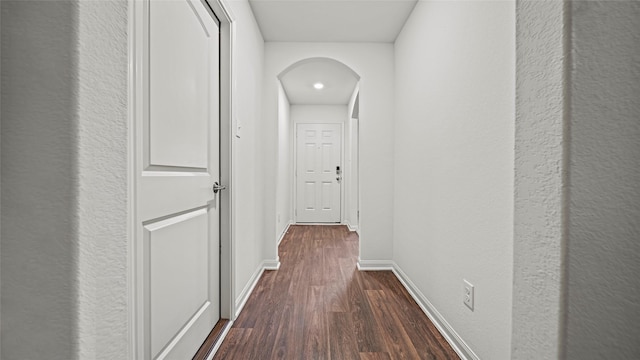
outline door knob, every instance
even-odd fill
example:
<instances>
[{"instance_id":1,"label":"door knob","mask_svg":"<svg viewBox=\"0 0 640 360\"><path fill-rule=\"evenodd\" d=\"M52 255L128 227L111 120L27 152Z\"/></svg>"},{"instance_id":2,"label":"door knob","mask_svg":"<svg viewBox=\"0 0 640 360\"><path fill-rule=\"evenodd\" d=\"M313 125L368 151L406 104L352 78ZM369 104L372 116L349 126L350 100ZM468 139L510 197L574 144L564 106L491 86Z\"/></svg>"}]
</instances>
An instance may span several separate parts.
<instances>
[{"instance_id":1,"label":"door knob","mask_svg":"<svg viewBox=\"0 0 640 360\"><path fill-rule=\"evenodd\" d=\"M217 182L215 182L212 188L213 191L215 195L216 194L221 190L225 190L227 186L221 185Z\"/></svg>"}]
</instances>

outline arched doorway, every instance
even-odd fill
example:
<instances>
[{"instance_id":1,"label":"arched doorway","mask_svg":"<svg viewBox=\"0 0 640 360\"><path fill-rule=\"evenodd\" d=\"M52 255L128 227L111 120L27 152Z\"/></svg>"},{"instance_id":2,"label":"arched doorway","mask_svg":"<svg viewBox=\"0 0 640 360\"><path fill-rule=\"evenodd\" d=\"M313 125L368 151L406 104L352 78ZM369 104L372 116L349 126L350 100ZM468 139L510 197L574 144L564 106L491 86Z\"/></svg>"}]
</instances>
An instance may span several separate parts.
<instances>
[{"instance_id":1,"label":"arched doorway","mask_svg":"<svg viewBox=\"0 0 640 360\"><path fill-rule=\"evenodd\" d=\"M289 66L278 75L278 139L276 207L276 227L279 234L283 234L289 223L345 223L354 231L358 225L358 125L357 104L360 76L344 63L327 57L315 57L299 61Z\"/></svg>"}]
</instances>

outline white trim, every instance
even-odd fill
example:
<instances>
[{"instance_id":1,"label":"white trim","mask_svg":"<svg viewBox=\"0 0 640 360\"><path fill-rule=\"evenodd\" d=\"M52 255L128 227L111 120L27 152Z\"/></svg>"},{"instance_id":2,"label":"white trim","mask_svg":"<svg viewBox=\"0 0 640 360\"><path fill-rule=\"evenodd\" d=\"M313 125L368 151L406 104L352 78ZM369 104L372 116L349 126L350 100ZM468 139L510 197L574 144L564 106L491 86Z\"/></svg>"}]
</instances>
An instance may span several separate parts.
<instances>
[{"instance_id":1,"label":"white trim","mask_svg":"<svg viewBox=\"0 0 640 360\"><path fill-rule=\"evenodd\" d=\"M233 320L237 319L237 318L245 306L247 301L261 277L265 270L278 270L280 266L279 260L264 260L256 269L238 297L235 302L235 311Z\"/></svg>"},{"instance_id":2,"label":"white trim","mask_svg":"<svg viewBox=\"0 0 640 360\"><path fill-rule=\"evenodd\" d=\"M298 179L297 174L297 123L294 122L291 117L291 105L289 111L289 121L291 125L290 130L290 153L292 169L292 182L291 191L293 192L292 197L292 202L293 222L297 224L298 222L297 199L297 183ZM279 78L278 80L281 86L282 86L281 80Z\"/></svg>"},{"instance_id":3,"label":"white trim","mask_svg":"<svg viewBox=\"0 0 640 360\"><path fill-rule=\"evenodd\" d=\"M235 302L235 307L234 320L237 318L244 307L250 295L253 291L264 271L265 270L264 263L261 263L256 269L238 297Z\"/></svg>"},{"instance_id":4,"label":"white trim","mask_svg":"<svg viewBox=\"0 0 640 360\"><path fill-rule=\"evenodd\" d=\"M338 222L329 222L325 223L315 222L296 222L291 225L304 225L323 226L328 226L345 225L345 224Z\"/></svg>"},{"instance_id":5,"label":"white trim","mask_svg":"<svg viewBox=\"0 0 640 360\"><path fill-rule=\"evenodd\" d=\"M266 270L279 270L280 266L279 256L277 259L273 260L264 260L262 265L265 271Z\"/></svg>"},{"instance_id":6,"label":"white trim","mask_svg":"<svg viewBox=\"0 0 640 360\"><path fill-rule=\"evenodd\" d=\"M233 80L235 76L233 67L235 34L235 17L223 0L205 0L219 21L220 45L220 168L220 182L228 187L226 191L222 193L220 207L225 211L221 211L220 226L221 255L220 260L220 317L230 320L235 312L234 300L235 288L235 273L234 269L235 257L235 216L234 211L236 199L234 180L235 152L233 148L233 120L235 116Z\"/></svg>"},{"instance_id":7,"label":"white trim","mask_svg":"<svg viewBox=\"0 0 640 360\"><path fill-rule=\"evenodd\" d=\"M348 221L345 221L344 225L346 225L348 227L349 231L358 233L358 227L353 225Z\"/></svg>"},{"instance_id":8,"label":"white trim","mask_svg":"<svg viewBox=\"0 0 640 360\"><path fill-rule=\"evenodd\" d=\"M137 34L136 23L136 7L134 1L128 1L128 63L127 86L128 95L127 114L127 137L127 199L128 203L127 224L127 303L128 332L127 336L128 342L127 346L129 359L136 359L137 351L137 316L136 309L137 305L136 284L135 228L136 222L136 144L135 122L136 118L136 78L137 74L136 69L136 38Z\"/></svg>"},{"instance_id":9,"label":"white trim","mask_svg":"<svg viewBox=\"0 0 640 360\"><path fill-rule=\"evenodd\" d=\"M394 262L390 260L363 260L358 257L357 267L359 271L392 271L394 267Z\"/></svg>"},{"instance_id":10,"label":"white trim","mask_svg":"<svg viewBox=\"0 0 640 360\"><path fill-rule=\"evenodd\" d=\"M399 266L393 261L392 271L423 311L454 350L463 360L479 360L479 357L471 349L425 296L409 278Z\"/></svg>"},{"instance_id":11,"label":"white trim","mask_svg":"<svg viewBox=\"0 0 640 360\"><path fill-rule=\"evenodd\" d=\"M229 320L223 329L222 332L215 343L213 348L210 352L206 358L206 360L212 360L226 337L234 322L230 320Z\"/></svg>"},{"instance_id":12,"label":"white trim","mask_svg":"<svg viewBox=\"0 0 640 360\"><path fill-rule=\"evenodd\" d=\"M141 167L137 147L139 122L144 118L144 102L145 90L143 78L143 64L145 59L144 40L146 34L145 27L145 14L148 9L148 3L143 1L129 0L129 32L128 39L129 43L128 54L129 66L128 82L129 102L128 106L129 126L128 132L130 148L128 150L129 171L128 178L132 178L129 185L134 187L129 189L130 211L134 212L128 215L131 226L131 236L128 240L129 260L128 266L129 294L129 343L130 359L137 359L143 357L146 346L143 334L143 328L145 321L145 312L143 304L144 292L143 283L139 281L138 275L144 271L142 261L138 261L139 256L142 252L142 243L143 235L142 231L138 226L138 190L138 168Z\"/></svg>"},{"instance_id":13,"label":"white trim","mask_svg":"<svg viewBox=\"0 0 640 360\"><path fill-rule=\"evenodd\" d=\"M345 168L346 159L345 157L346 149L345 124L348 119L344 120L340 123L341 130L340 139L341 146L340 163L340 170L341 168L340 177L340 216L339 218L341 223L345 221L346 215L346 208L345 210L346 202L346 188L344 179L346 171ZM348 113L348 106L347 111Z\"/></svg>"},{"instance_id":14,"label":"white trim","mask_svg":"<svg viewBox=\"0 0 640 360\"><path fill-rule=\"evenodd\" d=\"M290 221L289 222L284 229L279 237L278 241L277 242L277 247L283 239L286 234L288 231L291 225L293 225L293 223L294 222Z\"/></svg>"}]
</instances>

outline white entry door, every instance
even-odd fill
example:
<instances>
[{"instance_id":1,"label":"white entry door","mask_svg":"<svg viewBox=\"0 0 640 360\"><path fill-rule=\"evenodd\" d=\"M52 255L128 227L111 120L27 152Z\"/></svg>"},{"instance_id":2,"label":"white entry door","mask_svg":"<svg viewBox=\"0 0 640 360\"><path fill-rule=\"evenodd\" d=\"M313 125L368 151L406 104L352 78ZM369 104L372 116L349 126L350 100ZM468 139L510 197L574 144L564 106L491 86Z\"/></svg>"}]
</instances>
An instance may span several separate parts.
<instances>
[{"instance_id":1,"label":"white entry door","mask_svg":"<svg viewBox=\"0 0 640 360\"><path fill-rule=\"evenodd\" d=\"M296 206L297 222L330 223L340 222L341 202L341 179L342 175L341 156L341 124L297 124L296 154L297 158L296 171Z\"/></svg>"},{"instance_id":2,"label":"white entry door","mask_svg":"<svg viewBox=\"0 0 640 360\"><path fill-rule=\"evenodd\" d=\"M142 62L143 109L137 129L138 155L137 213L138 243L136 247L139 338L138 359L191 359L220 318L219 253L220 192L214 194L212 187L219 179L219 28L210 10L199 0L151 0L147 4L143 40L145 51Z\"/></svg>"}]
</instances>

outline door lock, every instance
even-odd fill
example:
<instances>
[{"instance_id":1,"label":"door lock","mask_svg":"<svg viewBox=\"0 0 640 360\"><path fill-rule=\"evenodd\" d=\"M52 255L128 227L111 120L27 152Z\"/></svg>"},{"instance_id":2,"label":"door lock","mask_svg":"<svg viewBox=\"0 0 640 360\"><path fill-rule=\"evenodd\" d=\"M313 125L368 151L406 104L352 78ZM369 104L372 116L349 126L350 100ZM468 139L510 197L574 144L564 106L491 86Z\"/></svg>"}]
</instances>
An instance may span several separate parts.
<instances>
[{"instance_id":1,"label":"door lock","mask_svg":"<svg viewBox=\"0 0 640 360\"><path fill-rule=\"evenodd\" d=\"M217 182L215 182L212 188L213 193L216 194L221 190L225 190L227 186L221 185Z\"/></svg>"}]
</instances>

